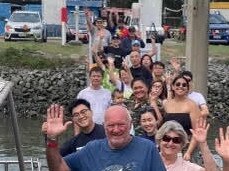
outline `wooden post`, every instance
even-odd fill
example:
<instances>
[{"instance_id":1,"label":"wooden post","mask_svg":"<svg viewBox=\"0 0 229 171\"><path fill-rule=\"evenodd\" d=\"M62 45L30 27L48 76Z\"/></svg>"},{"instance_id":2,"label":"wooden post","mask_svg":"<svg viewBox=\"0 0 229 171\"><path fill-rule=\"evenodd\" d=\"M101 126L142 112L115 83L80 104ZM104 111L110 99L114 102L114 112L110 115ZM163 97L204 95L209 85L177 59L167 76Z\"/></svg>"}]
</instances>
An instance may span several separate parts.
<instances>
[{"instance_id":1,"label":"wooden post","mask_svg":"<svg viewBox=\"0 0 229 171\"><path fill-rule=\"evenodd\" d=\"M194 80L194 87L197 91L201 92L206 98L207 92L207 86L208 64L208 34L209 24L208 20L209 16L209 0L188 0L187 17L187 26L186 47L186 69L192 71Z\"/></svg>"}]
</instances>

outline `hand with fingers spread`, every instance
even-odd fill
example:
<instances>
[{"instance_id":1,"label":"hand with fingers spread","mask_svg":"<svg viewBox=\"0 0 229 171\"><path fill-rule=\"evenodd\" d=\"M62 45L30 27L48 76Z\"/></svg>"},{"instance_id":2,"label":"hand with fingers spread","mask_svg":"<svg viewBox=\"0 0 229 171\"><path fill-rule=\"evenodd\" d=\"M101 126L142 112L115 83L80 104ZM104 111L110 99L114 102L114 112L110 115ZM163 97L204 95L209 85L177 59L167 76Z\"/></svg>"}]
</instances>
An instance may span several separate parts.
<instances>
[{"instance_id":1,"label":"hand with fingers spread","mask_svg":"<svg viewBox=\"0 0 229 171\"><path fill-rule=\"evenodd\" d=\"M216 138L215 141L215 148L218 154L223 158L224 164L225 165L227 165L228 170L229 168L229 126L227 126L225 134L224 133L223 128L220 128L219 131L219 138Z\"/></svg>"},{"instance_id":2,"label":"hand with fingers spread","mask_svg":"<svg viewBox=\"0 0 229 171\"><path fill-rule=\"evenodd\" d=\"M65 131L66 131L68 126L73 123L71 122L73 121L69 121L64 123L64 110L63 106L61 106L57 104L52 104L47 110L47 137L52 139L56 138L60 135Z\"/></svg>"},{"instance_id":3,"label":"hand with fingers spread","mask_svg":"<svg viewBox=\"0 0 229 171\"><path fill-rule=\"evenodd\" d=\"M209 129L210 125L211 124L207 123L206 119L205 119L202 117L200 117L196 125L196 127L197 128L193 129L190 130L193 136L198 143L202 143L206 142L207 137L207 133Z\"/></svg>"},{"instance_id":4,"label":"hand with fingers spread","mask_svg":"<svg viewBox=\"0 0 229 171\"><path fill-rule=\"evenodd\" d=\"M173 57L170 61L170 63L175 70L176 71L180 71L181 67L181 63L180 60L179 60L175 57Z\"/></svg>"}]
</instances>

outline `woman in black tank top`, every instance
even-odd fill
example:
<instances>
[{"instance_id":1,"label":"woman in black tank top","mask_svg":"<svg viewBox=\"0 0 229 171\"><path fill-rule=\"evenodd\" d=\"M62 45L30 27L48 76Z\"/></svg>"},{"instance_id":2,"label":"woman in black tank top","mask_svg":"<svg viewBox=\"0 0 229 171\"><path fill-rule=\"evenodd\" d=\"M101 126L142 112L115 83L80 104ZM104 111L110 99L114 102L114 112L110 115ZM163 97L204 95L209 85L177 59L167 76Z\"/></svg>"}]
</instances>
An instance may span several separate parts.
<instances>
[{"instance_id":1,"label":"woman in black tank top","mask_svg":"<svg viewBox=\"0 0 229 171\"><path fill-rule=\"evenodd\" d=\"M200 111L197 105L191 100L187 97L188 91L189 91L189 87L188 80L182 76L180 75L176 77L175 77L173 81L171 86L172 94L172 99L168 99L164 104L165 114L163 118L164 123L165 121L174 120L180 123L184 128L186 132L190 135L190 129L194 127L195 126L198 119L201 115ZM184 156L185 159L189 160L194 149L195 149L196 145L195 141L191 138L190 144Z\"/></svg>"}]
</instances>

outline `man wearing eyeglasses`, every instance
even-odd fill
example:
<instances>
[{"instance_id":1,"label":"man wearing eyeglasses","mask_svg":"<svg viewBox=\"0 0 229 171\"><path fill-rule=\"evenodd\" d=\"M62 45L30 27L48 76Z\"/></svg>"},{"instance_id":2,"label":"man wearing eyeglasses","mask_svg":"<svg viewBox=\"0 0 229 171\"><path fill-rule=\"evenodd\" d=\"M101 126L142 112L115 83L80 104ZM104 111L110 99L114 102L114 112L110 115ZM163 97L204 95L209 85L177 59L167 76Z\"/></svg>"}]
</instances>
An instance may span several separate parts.
<instances>
[{"instance_id":1,"label":"man wearing eyeglasses","mask_svg":"<svg viewBox=\"0 0 229 171\"><path fill-rule=\"evenodd\" d=\"M68 140L62 145L60 149L60 153L62 157L66 156L81 149L82 148L89 142L96 139L102 139L106 137L105 134L104 127L101 125L94 123L92 117L93 114L91 110L90 103L87 101L83 99L76 99L70 104L69 109L69 114L70 112L72 118L72 122L74 126L74 130L77 126L77 135ZM42 127L42 131L47 137L47 126L48 128L47 122L44 122L43 126ZM49 112L53 106L50 106L48 110ZM56 108L61 107L58 105L56 105Z\"/></svg>"},{"instance_id":2,"label":"man wearing eyeglasses","mask_svg":"<svg viewBox=\"0 0 229 171\"><path fill-rule=\"evenodd\" d=\"M131 136L129 133L131 128L131 119L130 115L128 111L125 107L116 105L109 107L106 111L104 119L104 125L105 131L107 138L93 141L87 144L84 148L77 152L71 154L63 158L61 156L58 149L58 142L57 137L67 130L67 127L73 122L69 121L64 123L63 114L63 108L56 105L52 105L47 112L47 136L48 138L46 150L47 160L50 171L110 171L108 170L117 171L121 170L140 171L166 171L164 165L162 161L159 153L155 144L148 140L138 137ZM77 111L76 115L80 114ZM138 155L140 151L141 155Z\"/></svg>"},{"instance_id":3,"label":"man wearing eyeglasses","mask_svg":"<svg viewBox=\"0 0 229 171\"><path fill-rule=\"evenodd\" d=\"M91 110L90 103L87 101L83 99L75 99L71 104L69 108L69 112L70 112L72 116L72 120L74 125L79 128L79 134L69 140L62 145L60 149L60 153L63 157L76 151L81 149L83 147L89 142L96 139L101 139L105 138L105 132L103 126L98 124L94 123L92 117L93 113Z\"/></svg>"}]
</instances>

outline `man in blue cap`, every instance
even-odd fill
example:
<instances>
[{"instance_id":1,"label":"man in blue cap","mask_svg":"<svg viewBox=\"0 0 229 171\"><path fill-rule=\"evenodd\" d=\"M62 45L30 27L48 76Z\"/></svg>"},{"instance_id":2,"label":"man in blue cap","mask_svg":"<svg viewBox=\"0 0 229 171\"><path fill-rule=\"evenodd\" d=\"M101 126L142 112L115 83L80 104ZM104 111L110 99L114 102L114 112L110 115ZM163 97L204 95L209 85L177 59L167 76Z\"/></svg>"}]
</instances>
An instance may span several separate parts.
<instances>
[{"instance_id":1,"label":"man in blue cap","mask_svg":"<svg viewBox=\"0 0 229 171\"><path fill-rule=\"evenodd\" d=\"M131 54L130 53L132 50L132 44L135 40L139 41L141 49L142 48L146 47L145 46L145 45L144 41L141 38L137 36L135 27L131 26L133 27L129 27L129 34L126 38L122 39L121 44L121 48L125 50L127 54Z\"/></svg>"}]
</instances>

